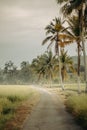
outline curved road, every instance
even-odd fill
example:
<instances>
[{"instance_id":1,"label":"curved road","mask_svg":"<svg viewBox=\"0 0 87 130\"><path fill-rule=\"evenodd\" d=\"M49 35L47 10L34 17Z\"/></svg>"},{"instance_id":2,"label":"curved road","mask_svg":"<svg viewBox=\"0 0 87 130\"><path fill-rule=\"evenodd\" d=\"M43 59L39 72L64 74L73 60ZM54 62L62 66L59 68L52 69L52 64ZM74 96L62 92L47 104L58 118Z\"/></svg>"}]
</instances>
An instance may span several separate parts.
<instances>
[{"instance_id":1,"label":"curved road","mask_svg":"<svg viewBox=\"0 0 87 130\"><path fill-rule=\"evenodd\" d=\"M38 104L34 109L31 114L25 121L23 126L23 130L83 130L78 126L76 125L73 119L70 114L65 111L65 108L63 104L58 96L47 91L48 90L38 88L39 93L40 91L41 97L41 98Z\"/></svg>"}]
</instances>

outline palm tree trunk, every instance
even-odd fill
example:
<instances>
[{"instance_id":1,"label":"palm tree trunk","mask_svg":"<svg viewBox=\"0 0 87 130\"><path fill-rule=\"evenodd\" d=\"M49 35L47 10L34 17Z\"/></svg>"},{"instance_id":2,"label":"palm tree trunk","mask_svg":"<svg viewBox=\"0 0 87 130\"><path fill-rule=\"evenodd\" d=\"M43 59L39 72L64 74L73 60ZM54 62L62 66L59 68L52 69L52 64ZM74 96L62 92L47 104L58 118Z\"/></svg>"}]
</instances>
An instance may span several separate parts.
<instances>
[{"instance_id":1,"label":"palm tree trunk","mask_svg":"<svg viewBox=\"0 0 87 130\"><path fill-rule=\"evenodd\" d=\"M57 32L57 36L56 47L56 53L58 56L59 68L59 72L60 82L62 89L63 91L64 89L64 85L62 80L61 69L60 54L60 49L58 43L59 39L58 38L58 34Z\"/></svg>"},{"instance_id":2,"label":"palm tree trunk","mask_svg":"<svg viewBox=\"0 0 87 130\"><path fill-rule=\"evenodd\" d=\"M65 68L64 65L61 69L62 80L64 84L64 72Z\"/></svg>"},{"instance_id":3,"label":"palm tree trunk","mask_svg":"<svg viewBox=\"0 0 87 130\"><path fill-rule=\"evenodd\" d=\"M50 73L50 89L52 86L52 77Z\"/></svg>"},{"instance_id":4,"label":"palm tree trunk","mask_svg":"<svg viewBox=\"0 0 87 130\"><path fill-rule=\"evenodd\" d=\"M78 93L81 93L80 82L80 45L79 40L77 44L78 46L78 70L77 74L78 78Z\"/></svg>"},{"instance_id":5,"label":"palm tree trunk","mask_svg":"<svg viewBox=\"0 0 87 130\"><path fill-rule=\"evenodd\" d=\"M60 56L58 60L59 60L59 72L60 82L62 89L63 90L64 90L64 86L61 73L61 67Z\"/></svg>"},{"instance_id":6,"label":"palm tree trunk","mask_svg":"<svg viewBox=\"0 0 87 130\"><path fill-rule=\"evenodd\" d=\"M85 91L87 94L87 69L86 56L85 48L84 37L84 28L85 28L84 24L85 26L84 21L84 9L82 4L82 17L81 21L82 25L82 34L81 32L82 41L83 53L84 61L85 73L84 72L85 78L85 82L86 84Z\"/></svg>"},{"instance_id":7,"label":"palm tree trunk","mask_svg":"<svg viewBox=\"0 0 87 130\"><path fill-rule=\"evenodd\" d=\"M83 37L84 37L83 34L83 30L82 32L82 40L83 52L84 61L85 73L84 71L85 79L85 85L86 83L85 91L87 94L87 67L86 58L85 45Z\"/></svg>"}]
</instances>

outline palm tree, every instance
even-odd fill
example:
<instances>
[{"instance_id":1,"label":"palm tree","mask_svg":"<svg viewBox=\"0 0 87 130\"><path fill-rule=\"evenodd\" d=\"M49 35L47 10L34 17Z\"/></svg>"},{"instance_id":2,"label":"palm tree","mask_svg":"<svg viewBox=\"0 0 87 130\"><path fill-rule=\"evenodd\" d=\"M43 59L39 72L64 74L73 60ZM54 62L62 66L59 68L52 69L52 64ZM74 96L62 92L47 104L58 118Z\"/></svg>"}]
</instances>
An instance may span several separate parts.
<instances>
[{"instance_id":1,"label":"palm tree","mask_svg":"<svg viewBox=\"0 0 87 130\"><path fill-rule=\"evenodd\" d=\"M38 80L42 77L43 77L50 80L50 84L51 83L54 73L54 69L55 67L54 66L57 61L57 60L53 55L51 51L47 51L49 52L45 52L43 55L39 56L33 60L32 65L32 66L38 75L39 79ZM50 85L51 87L51 84Z\"/></svg>"},{"instance_id":2,"label":"palm tree","mask_svg":"<svg viewBox=\"0 0 87 130\"><path fill-rule=\"evenodd\" d=\"M50 36L47 36L45 39L42 44L43 45L50 40L50 45L49 43L48 49L53 43L54 41L55 44L55 52L58 57L59 65L59 75L61 83L62 88L64 91L64 87L62 82L61 71L60 57L60 53L59 42L59 35L60 31L64 29L64 27L62 25L61 19L57 18L53 19L53 21L49 24L51 25L49 25L45 28L46 32L47 35L50 34Z\"/></svg>"},{"instance_id":3,"label":"palm tree","mask_svg":"<svg viewBox=\"0 0 87 130\"><path fill-rule=\"evenodd\" d=\"M65 16L66 16L72 13L74 9L75 11L75 13L78 14L79 18L80 26L81 27L83 23L86 29L87 27L87 22L86 24L87 20L87 1L85 0L56 0L58 4L63 4L63 6L61 8L64 15ZM82 16L83 14L83 18Z\"/></svg>"},{"instance_id":4,"label":"palm tree","mask_svg":"<svg viewBox=\"0 0 87 130\"><path fill-rule=\"evenodd\" d=\"M73 41L69 38L72 38L68 35L65 35L65 33L63 34L62 32L66 31L68 33L67 29L63 26L63 23L60 18L57 18L53 19L53 21L49 24L51 25L49 25L45 28L46 32L46 35L48 35L44 40L42 43L42 45L43 45L49 41L50 41L49 46L48 44L48 49L54 42L55 44L55 52L58 57L59 67L59 75L61 83L62 88L64 91L64 86L62 82L61 71L60 55L60 46L64 46L63 47L67 44L71 43ZM66 40L67 38L67 42Z\"/></svg>"},{"instance_id":5,"label":"palm tree","mask_svg":"<svg viewBox=\"0 0 87 130\"><path fill-rule=\"evenodd\" d=\"M57 64L57 58L54 56L53 55L51 50L49 51L47 51L43 56L44 60L44 64L45 68L46 78L48 78L50 82L50 86L51 88L52 79L54 78L55 72L55 67Z\"/></svg>"},{"instance_id":6,"label":"palm tree","mask_svg":"<svg viewBox=\"0 0 87 130\"><path fill-rule=\"evenodd\" d=\"M62 66L61 69L62 80L64 81L65 77L65 76L67 73L67 69L73 71L74 71L72 58L71 57L67 55L67 50L65 53L64 48L61 52L61 54L60 58Z\"/></svg>"},{"instance_id":7,"label":"palm tree","mask_svg":"<svg viewBox=\"0 0 87 130\"><path fill-rule=\"evenodd\" d=\"M34 70L37 75L38 73L38 80L39 80L44 77L46 76L44 62L43 55L39 56L36 57L38 58L33 59L32 63L32 67Z\"/></svg>"},{"instance_id":8,"label":"palm tree","mask_svg":"<svg viewBox=\"0 0 87 130\"><path fill-rule=\"evenodd\" d=\"M75 16L70 17L69 16L67 21L70 27L70 31L72 34L73 38L74 38L77 45L78 55L78 73L77 71L78 79L78 90L79 94L81 90L80 89L80 60L82 48L81 41L81 35L79 25L79 20L78 16L77 16L73 15Z\"/></svg>"},{"instance_id":9,"label":"palm tree","mask_svg":"<svg viewBox=\"0 0 87 130\"><path fill-rule=\"evenodd\" d=\"M85 73L86 87L85 91L87 92L87 72L86 65L87 67L86 62L86 54L85 50L84 37L84 32L86 32L87 30L86 31L87 27L87 24L84 23L87 23L87 1L85 0L69 0L71 1L65 0L61 0L63 1L58 0L56 1L60 4L64 3L63 7L62 8L63 13L66 17L68 13L68 16L70 14L74 11L72 10L75 10L77 15L78 15L79 21L79 26L81 39L82 43L83 51L84 59Z\"/></svg>"}]
</instances>

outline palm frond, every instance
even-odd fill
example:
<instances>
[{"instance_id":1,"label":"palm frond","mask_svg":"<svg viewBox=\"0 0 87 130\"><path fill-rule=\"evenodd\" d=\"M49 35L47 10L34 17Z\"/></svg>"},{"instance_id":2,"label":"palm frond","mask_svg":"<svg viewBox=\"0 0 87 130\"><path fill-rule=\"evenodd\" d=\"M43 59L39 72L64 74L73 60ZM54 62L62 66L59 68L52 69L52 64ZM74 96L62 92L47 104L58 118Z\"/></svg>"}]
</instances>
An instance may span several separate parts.
<instances>
[{"instance_id":1,"label":"palm frond","mask_svg":"<svg viewBox=\"0 0 87 130\"><path fill-rule=\"evenodd\" d=\"M52 42L48 45L47 50L50 48L53 43L53 41L50 41Z\"/></svg>"},{"instance_id":2,"label":"palm frond","mask_svg":"<svg viewBox=\"0 0 87 130\"><path fill-rule=\"evenodd\" d=\"M65 33L69 35L74 38L74 37L73 33L67 30L65 30Z\"/></svg>"},{"instance_id":3,"label":"palm frond","mask_svg":"<svg viewBox=\"0 0 87 130\"><path fill-rule=\"evenodd\" d=\"M59 40L60 39L66 40L69 39L73 40L73 37L71 35L63 34L59 34L58 38L59 36Z\"/></svg>"},{"instance_id":4,"label":"palm frond","mask_svg":"<svg viewBox=\"0 0 87 130\"><path fill-rule=\"evenodd\" d=\"M51 33L52 34L56 33L55 32L54 28L50 28L52 29L48 29L46 32L46 36L47 35Z\"/></svg>"},{"instance_id":5,"label":"palm frond","mask_svg":"<svg viewBox=\"0 0 87 130\"><path fill-rule=\"evenodd\" d=\"M51 36L46 37L43 41L42 44L43 45L47 42L53 37Z\"/></svg>"},{"instance_id":6,"label":"palm frond","mask_svg":"<svg viewBox=\"0 0 87 130\"><path fill-rule=\"evenodd\" d=\"M52 22L49 23L51 24L49 25L54 26L54 23Z\"/></svg>"},{"instance_id":7,"label":"palm frond","mask_svg":"<svg viewBox=\"0 0 87 130\"><path fill-rule=\"evenodd\" d=\"M58 4L62 4L63 2L67 2L69 0L56 0Z\"/></svg>"},{"instance_id":8,"label":"palm frond","mask_svg":"<svg viewBox=\"0 0 87 130\"><path fill-rule=\"evenodd\" d=\"M67 21L70 26L70 29L71 31L74 35L75 36L77 37L80 36L80 32L79 19L77 16L72 16L74 17L69 17Z\"/></svg>"},{"instance_id":9,"label":"palm frond","mask_svg":"<svg viewBox=\"0 0 87 130\"><path fill-rule=\"evenodd\" d=\"M61 47L65 47L65 46L73 43L73 41L71 40L69 41L59 42L59 44Z\"/></svg>"},{"instance_id":10,"label":"palm frond","mask_svg":"<svg viewBox=\"0 0 87 130\"><path fill-rule=\"evenodd\" d=\"M83 0L73 0L71 1L69 3L69 1L64 4L61 9L62 13L63 11L64 16L70 15L74 9L83 8L81 7L82 5Z\"/></svg>"}]
</instances>

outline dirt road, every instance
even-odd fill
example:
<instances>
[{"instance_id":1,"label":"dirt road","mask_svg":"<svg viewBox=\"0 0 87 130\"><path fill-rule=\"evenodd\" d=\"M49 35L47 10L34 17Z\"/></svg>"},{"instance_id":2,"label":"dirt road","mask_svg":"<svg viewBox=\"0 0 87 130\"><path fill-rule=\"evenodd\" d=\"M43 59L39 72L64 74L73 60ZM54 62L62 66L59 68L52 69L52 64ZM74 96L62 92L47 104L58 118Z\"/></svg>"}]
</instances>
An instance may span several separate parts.
<instances>
[{"instance_id":1,"label":"dirt road","mask_svg":"<svg viewBox=\"0 0 87 130\"><path fill-rule=\"evenodd\" d=\"M23 130L83 130L78 126L76 125L73 119L70 114L65 111L65 108L63 104L58 96L52 93L47 91L48 90L38 88L39 93L40 91L41 97L40 102L38 104L34 109L31 114L25 121L23 126Z\"/></svg>"}]
</instances>

